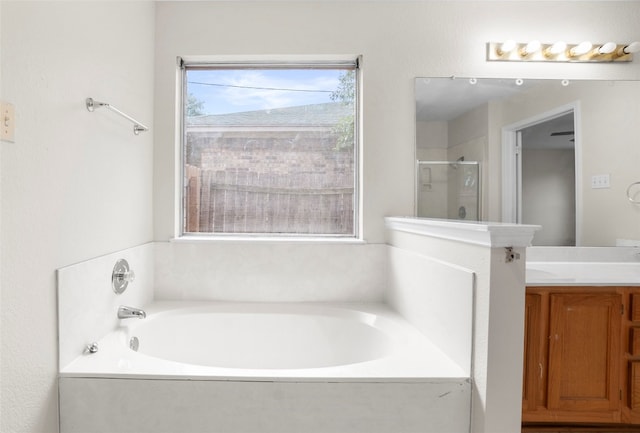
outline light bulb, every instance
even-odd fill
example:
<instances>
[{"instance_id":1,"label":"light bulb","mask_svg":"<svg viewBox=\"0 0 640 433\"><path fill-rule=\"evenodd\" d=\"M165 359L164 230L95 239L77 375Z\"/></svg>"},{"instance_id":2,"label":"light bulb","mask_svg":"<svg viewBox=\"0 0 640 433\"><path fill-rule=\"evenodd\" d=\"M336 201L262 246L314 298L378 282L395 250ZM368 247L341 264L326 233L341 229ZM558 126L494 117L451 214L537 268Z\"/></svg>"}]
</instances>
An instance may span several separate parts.
<instances>
[{"instance_id":1,"label":"light bulb","mask_svg":"<svg viewBox=\"0 0 640 433\"><path fill-rule=\"evenodd\" d=\"M537 51L541 48L541 44L539 40L534 40L527 43L527 44L523 49L522 47L520 54L523 56L527 56Z\"/></svg>"},{"instance_id":2,"label":"light bulb","mask_svg":"<svg viewBox=\"0 0 640 433\"><path fill-rule=\"evenodd\" d=\"M629 54L633 53L638 52L640 51L640 42L636 41L635 41L624 47L623 50L624 54Z\"/></svg>"},{"instance_id":3,"label":"light bulb","mask_svg":"<svg viewBox=\"0 0 640 433\"><path fill-rule=\"evenodd\" d=\"M576 56L580 56L587 53L588 52L592 49L592 43L588 41L584 41L570 49L569 51L569 55L573 57Z\"/></svg>"},{"instance_id":4,"label":"light bulb","mask_svg":"<svg viewBox=\"0 0 640 433\"><path fill-rule=\"evenodd\" d=\"M598 54L609 54L615 51L617 47L617 44L613 42L607 42L598 48L597 51Z\"/></svg>"},{"instance_id":5,"label":"light bulb","mask_svg":"<svg viewBox=\"0 0 640 433\"><path fill-rule=\"evenodd\" d=\"M514 40L507 40L502 43L498 49L498 55L502 56L509 53L515 49L517 44Z\"/></svg>"},{"instance_id":6,"label":"light bulb","mask_svg":"<svg viewBox=\"0 0 640 433\"><path fill-rule=\"evenodd\" d=\"M557 41L552 45L545 49L544 54L547 56L556 56L564 52L566 49L567 44L563 41Z\"/></svg>"}]
</instances>

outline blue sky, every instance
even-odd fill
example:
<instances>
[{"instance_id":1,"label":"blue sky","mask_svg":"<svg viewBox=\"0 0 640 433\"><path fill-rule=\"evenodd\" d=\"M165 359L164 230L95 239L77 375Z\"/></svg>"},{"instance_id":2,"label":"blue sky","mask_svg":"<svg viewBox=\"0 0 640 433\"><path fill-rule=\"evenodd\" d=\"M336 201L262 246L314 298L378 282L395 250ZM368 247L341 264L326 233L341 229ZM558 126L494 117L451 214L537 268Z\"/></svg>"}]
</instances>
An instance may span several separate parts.
<instances>
[{"instance_id":1,"label":"blue sky","mask_svg":"<svg viewBox=\"0 0 640 433\"><path fill-rule=\"evenodd\" d=\"M204 103L204 114L219 114L312 104L330 102L331 92L335 91L339 83L339 77L345 72L342 70L314 69L220 69L216 70L187 70L187 93L193 95Z\"/></svg>"}]
</instances>

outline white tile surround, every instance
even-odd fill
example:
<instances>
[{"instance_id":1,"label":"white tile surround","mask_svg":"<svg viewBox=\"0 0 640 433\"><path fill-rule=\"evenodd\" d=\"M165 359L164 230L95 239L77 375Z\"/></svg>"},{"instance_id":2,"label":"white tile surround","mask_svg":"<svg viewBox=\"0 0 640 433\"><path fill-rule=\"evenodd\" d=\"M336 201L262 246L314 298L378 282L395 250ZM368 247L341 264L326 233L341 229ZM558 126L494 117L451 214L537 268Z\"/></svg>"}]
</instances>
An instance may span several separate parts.
<instances>
[{"instance_id":1,"label":"white tile surround","mask_svg":"<svg viewBox=\"0 0 640 433\"><path fill-rule=\"evenodd\" d=\"M430 336L430 340L440 348L470 376L471 366L472 330L473 307L472 303L475 280L475 273L467 269L395 247L388 247L389 273L387 278L388 286L385 295L386 303L398 312L424 334Z\"/></svg>"},{"instance_id":2,"label":"white tile surround","mask_svg":"<svg viewBox=\"0 0 640 433\"><path fill-rule=\"evenodd\" d=\"M172 242L159 242L155 244L155 300L199 300L277 302L378 302L382 300L386 284L386 246L382 244L360 244L279 242L275 241L245 242L223 241L206 243Z\"/></svg>"},{"instance_id":3,"label":"white tile surround","mask_svg":"<svg viewBox=\"0 0 640 433\"><path fill-rule=\"evenodd\" d=\"M140 308L153 300L153 272L154 244L149 243L62 268L57 270L58 298L59 367L61 368L83 353L86 345L98 340L118 326L117 309L119 305L127 305ZM112 290L111 283L112 270L117 260L122 258L126 259L137 276L124 293L118 295Z\"/></svg>"}]
</instances>

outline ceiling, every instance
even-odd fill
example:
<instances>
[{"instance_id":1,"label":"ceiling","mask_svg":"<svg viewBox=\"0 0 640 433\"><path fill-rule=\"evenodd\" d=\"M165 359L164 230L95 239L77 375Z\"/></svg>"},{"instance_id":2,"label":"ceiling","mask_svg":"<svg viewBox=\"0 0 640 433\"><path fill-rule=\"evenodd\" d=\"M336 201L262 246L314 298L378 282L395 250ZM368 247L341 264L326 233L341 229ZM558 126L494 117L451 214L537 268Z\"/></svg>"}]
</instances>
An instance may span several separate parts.
<instances>
[{"instance_id":1,"label":"ceiling","mask_svg":"<svg viewBox=\"0 0 640 433\"><path fill-rule=\"evenodd\" d=\"M510 97L540 84L545 80L487 79L453 78L416 78L416 121L449 121L491 100L498 100ZM570 132L574 130L574 122L573 113L568 113L526 128L522 129L523 145L526 149L570 149L574 148L573 136ZM452 86L452 80L458 81Z\"/></svg>"},{"instance_id":2,"label":"ceiling","mask_svg":"<svg viewBox=\"0 0 640 433\"><path fill-rule=\"evenodd\" d=\"M421 85L416 86L416 120L421 121L449 121L474 108L484 104L488 101L506 98L537 85L536 80L523 80L521 84L517 84L515 79L495 79L487 80L450 77L452 78L418 78ZM468 85L449 85L451 80L460 80Z\"/></svg>"}]
</instances>

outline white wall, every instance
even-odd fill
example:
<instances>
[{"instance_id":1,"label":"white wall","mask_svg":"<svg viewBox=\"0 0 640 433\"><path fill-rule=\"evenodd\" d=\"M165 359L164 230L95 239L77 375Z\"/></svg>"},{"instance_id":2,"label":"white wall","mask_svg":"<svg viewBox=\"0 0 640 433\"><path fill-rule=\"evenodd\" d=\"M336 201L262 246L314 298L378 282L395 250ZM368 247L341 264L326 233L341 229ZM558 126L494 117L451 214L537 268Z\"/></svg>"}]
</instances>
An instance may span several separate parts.
<instances>
[{"instance_id":1,"label":"white wall","mask_svg":"<svg viewBox=\"0 0 640 433\"><path fill-rule=\"evenodd\" d=\"M485 154L485 147L479 146L472 146L471 143L475 143L486 137L488 133L488 104L484 104L470 110L467 112L448 122L448 134L449 140L448 144L450 160L455 160L463 155L467 160L483 161Z\"/></svg>"},{"instance_id":2,"label":"white wall","mask_svg":"<svg viewBox=\"0 0 640 433\"><path fill-rule=\"evenodd\" d=\"M153 132L134 136L131 124L105 109L89 114L84 105L85 98L90 96L110 103L153 126L153 44L154 4L149 2L57 2L3 1L1 31L2 98L16 105L16 143L1 142L1 178L2 216L1 249L2 391L0 432L56 433L57 429L57 359L56 268L150 241L152 237L152 152Z\"/></svg>"},{"instance_id":3,"label":"white wall","mask_svg":"<svg viewBox=\"0 0 640 433\"><path fill-rule=\"evenodd\" d=\"M638 62L631 65L529 64L486 63L486 41L511 38L522 40L537 38L553 40L637 40L636 24L640 18L640 6L634 2L554 2L542 8L538 2L501 2L499 15L491 2L299 2L162 2L157 4L157 23L156 54L156 115L157 131L154 204L156 217L155 240L166 240L174 235L174 216L175 188L171 174L175 173L175 57L181 55L259 55L280 56L302 54L363 54L364 120L364 238L371 242L383 241L383 215L407 215L413 212L413 180L415 109L413 89L415 76L465 76L602 78L639 78ZM495 185L500 171L499 160L490 154L490 177L488 184ZM486 198L491 209L499 208L500 192L496 190Z\"/></svg>"},{"instance_id":4,"label":"white wall","mask_svg":"<svg viewBox=\"0 0 640 433\"><path fill-rule=\"evenodd\" d=\"M438 150L446 150L448 146L448 122L444 121L416 121L416 141L417 159L427 159L430 155L429 151L433 151L437 154Z\"/></svg>"},{"instance_id":5,"label":"white wall","mask_svg":"<svg viewBox=\"0 0 640 433\"><path fill-rule=\"evenodd\" d=\"M541 225L542 229L536 232L533 242L533 246L575 246L575 191L574 187L575 177L575 159L573 150L526 149L526 143L523 150L522 167L522 223Z\"/></svg>"}]
</instances>

